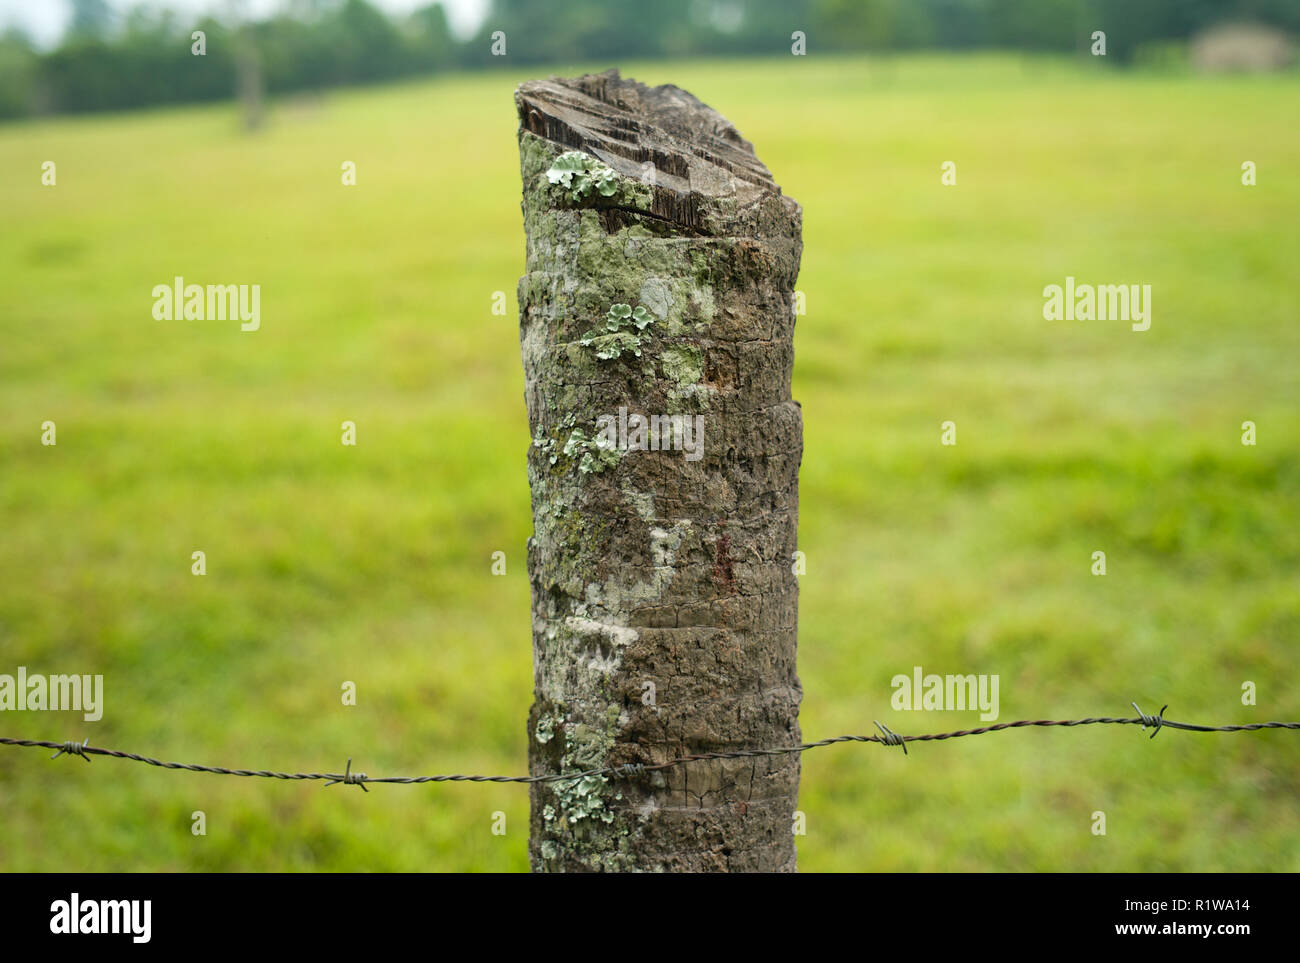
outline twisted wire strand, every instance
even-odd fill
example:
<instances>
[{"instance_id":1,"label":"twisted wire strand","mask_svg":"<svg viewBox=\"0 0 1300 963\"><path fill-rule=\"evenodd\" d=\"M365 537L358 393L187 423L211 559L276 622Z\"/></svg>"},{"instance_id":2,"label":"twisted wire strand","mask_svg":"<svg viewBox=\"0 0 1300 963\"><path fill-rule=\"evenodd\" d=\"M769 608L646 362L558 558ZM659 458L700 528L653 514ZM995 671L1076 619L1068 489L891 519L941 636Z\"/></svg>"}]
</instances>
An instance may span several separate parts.
<instances>
[{"instance_id":1,"label":"twisted wire strand","mask_svg":"<svg viewBox=\"0 0 1300 963\"><path fill-rule=\"evenodd\" d=\"M460 774L374 777L352 771L350 758L343 773L298 772L289 773L266 770L236 769L160 760L139 754L89 745L88 740L58 742L0 737L0 745L58 750L51 759L62 755L77 756L90 763L90 756L103 756L134 761L165 769L190 771L232 776L295 780L325 781L327 786L337 784L354 785L366 792L366 783L413 784L455 782L542 784L612 776L632 778L701 761L781 756L848 742L873 743L907 750L907 743L941 741L1025 727L1074 727L1088 725L1135 725L1152 729L1151 739L1163 728L1197 732L1235 732L1274 729L1300 730L1300 722L1270 722L1208 726L1163 719L1165 707L1156 715L1148 715L1134 704L1137 718L1095 717L1071 720L1021 720L941 733L909 735L895 733L877 721L882 734L837 736L794 746L746 749L688 754L660 763L630 763L566 773L520 776L493 776Z\"/></svg>"}]
</instances>

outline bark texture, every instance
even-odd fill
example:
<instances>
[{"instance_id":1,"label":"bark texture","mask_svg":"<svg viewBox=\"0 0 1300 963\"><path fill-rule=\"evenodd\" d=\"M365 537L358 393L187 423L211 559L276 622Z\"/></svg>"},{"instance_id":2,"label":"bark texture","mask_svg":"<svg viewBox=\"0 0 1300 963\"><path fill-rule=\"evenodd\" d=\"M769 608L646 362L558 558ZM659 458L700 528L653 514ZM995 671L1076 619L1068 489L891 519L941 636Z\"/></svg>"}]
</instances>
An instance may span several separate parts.
<instances>
[{"instance_id":1,"label":"bark texture","mask_svg":"<svg viewBox=\"0 0 1300 963\"><path fill-rule=\"evenodd\" d=\"M535 533L529 544L536 698L529 719L530 770L537 774L667 760L684 754L798 744L801 690L796 671L797 582L793 572L802 427L799 405L791 400L793 292L801 254L801 212L726 119L678 87L649 88L610 73L526 83L516 90L527 258L519 293L527 407L534 440L528 459ZM534 870L793 871L799 756L694 762L665 772L532 786L530 856ZM703 431L697 459L687 450L637 450L635 415L680 415ZM629 450L601 443L601 416L618 416L625 409Z\"/></svg>"}]
</instances>

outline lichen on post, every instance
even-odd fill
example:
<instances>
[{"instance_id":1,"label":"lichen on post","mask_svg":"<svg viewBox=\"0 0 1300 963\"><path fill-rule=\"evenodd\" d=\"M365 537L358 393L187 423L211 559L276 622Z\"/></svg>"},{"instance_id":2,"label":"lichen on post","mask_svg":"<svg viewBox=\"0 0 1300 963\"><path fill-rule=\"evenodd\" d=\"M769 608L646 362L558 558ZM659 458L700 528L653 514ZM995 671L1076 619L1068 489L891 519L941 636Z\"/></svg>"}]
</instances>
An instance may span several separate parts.
<instances>
[{"instance_id":1,"label":"lichen on post","mask_svg":"<svg viewBox=\"0 0 1300 963\"><path fill-rule=\"evenodd\" d=\"M639 763L651 765L687 754L798 744L801 690L796 671L797 582L793 573L802 431L800 408L791 398L795 283L801 254L801 214L729 121L680 88L637 85L614 72L525 83L517 91L527 270L518 285L525 392L533 443L528 458L535 532L529 543L536 697L529 719L530 771L536 775ZM792 871L796 866L792 819L798 796L799 755L699 761L657 772L532 785L530 859L535 870Z\"/></svg>"}]
</instances>

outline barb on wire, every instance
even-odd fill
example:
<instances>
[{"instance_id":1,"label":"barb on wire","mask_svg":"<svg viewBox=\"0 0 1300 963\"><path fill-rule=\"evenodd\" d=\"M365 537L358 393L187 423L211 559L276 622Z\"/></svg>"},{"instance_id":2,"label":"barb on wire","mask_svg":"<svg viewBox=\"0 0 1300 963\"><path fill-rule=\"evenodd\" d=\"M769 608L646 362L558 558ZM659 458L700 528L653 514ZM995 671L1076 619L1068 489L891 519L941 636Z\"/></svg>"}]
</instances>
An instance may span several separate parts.
<instances>
[{"instance_id":1,"label":"barb on wire","mask_svg":"<svg viewBox=\"0 0 1300 963\"><path fill-rule=\"evenodd\" d=\"M1174 721L1163 718L1167 705L1154 716L1147 715L1135 703L1131 703L1139 715L1135 718L1098 717L1070 720L1022 720L942 733L903 735L876 721L880 734L838 736L795 746L747 749L700 753L680 756L661 763L628 763L573 772L525 776L441 775L370 777L361 772L352 772L350 757L344 773L288 773L264 770L235 769L165 761L119 750L90 746L88 740L57 742L0 737L0 745L56 749L52 759L64 754L79 756L87 763L95 755L131 760L161 768L247 777L324 781L327 787L334 784L355 785L367 792L366 783L419 784L437 782L550 783L570 781L599 776L639 777L700 761L781 756L846 742L869 743L901 747L907 754L907 743L939 741L1025 727L1073 727L1087 725L1140 725L1144 731L1150 727L1152 739L1163 728L1197 732L1233 732L1278 729L1300 730L1300 722L1271 722L1209 726Z\"/></svg>"},{"instance_id":2,"label":"barb on wire","mask_svg":"<svg viewBox=\"0 0 1300 963\"><path fill-rule=\"evenodd\" d=\"M63 743L55 754L49 758L54 759L63 754L75 755L79 756L88 763L91 761L86 754L86 749L88 745L88 737L79 744L74 741L68 741Z\"/></svg>"},{"instance_id":3,"label":"barb on wire","mask_svg":"<svg viewBox=\"0 0 1300 963\"><path fill-rule=\"evenodd\" d=\"M907 755L907 747L904 738L893 732L887 727L877 720L873 720L875 725L880 729L884 736L884 743L887 745L896 745L902 748L905 755Z\"/></svg>"},{"instance_id":4,"label":"barb on wire","mask_svg":"<svg viewBox=\"0 0 1300 963\"><path fill-rule=\"evenodd\" d=\"M325 783L326 788L337 783L341 783L347 785L358 785L363 791L368 792L365 785L367 778L366 773L351 773L351 767L352 758L348 758L347 765L344 774L335 776Z\"/></svg>"},{"instance_id":5,"label":"barb on wire","mask_svg":"<svg viewBox=\"0 0 1300 963\"><path fill-rule=\"evenodd\" d=\"M1141 718L1143 731L1150 725L1153 729L1149 738L1153 740L1164 723L1163 716L1164 711L1168 708L1167 704L1163 707L1157 715L1153 717L1146 715L1138 706L1135 701L1130 703Z\"/></svg>"}]
</instances>

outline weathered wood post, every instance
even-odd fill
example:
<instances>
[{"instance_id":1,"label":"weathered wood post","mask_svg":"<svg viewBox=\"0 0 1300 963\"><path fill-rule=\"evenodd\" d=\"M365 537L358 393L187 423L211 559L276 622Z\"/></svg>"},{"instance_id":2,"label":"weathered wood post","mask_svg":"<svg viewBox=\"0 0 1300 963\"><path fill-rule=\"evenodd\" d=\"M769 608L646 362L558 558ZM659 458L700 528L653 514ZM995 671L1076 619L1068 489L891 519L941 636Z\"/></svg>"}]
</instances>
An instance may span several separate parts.
<instances>
[{"instance_id":1,"label":"weathered wood post","mask_svg":"<svg viewBox=\"0 0 1300 963\"><path fill-rule=\"evenodd\" d=\"M729 121L678 87L648 87L609 73L526 83L516 90L527 258L519 293L527 407L534 438L528 459L535 532L529 544L536 698L529 718L530 770L538 774L666 760L692 753L797 744L801 690L796 671L797 583L793 573L802 431L800 408L791 398L795 282L801 254L801 214ZM792 815L797 801L799 756L697 761L664 771L532 786L530 858L535 870L793 871Z\"/></svg>"}]
</instances>

